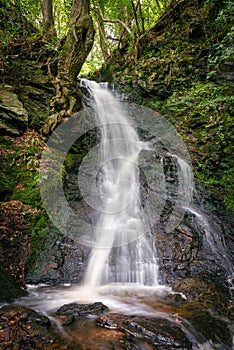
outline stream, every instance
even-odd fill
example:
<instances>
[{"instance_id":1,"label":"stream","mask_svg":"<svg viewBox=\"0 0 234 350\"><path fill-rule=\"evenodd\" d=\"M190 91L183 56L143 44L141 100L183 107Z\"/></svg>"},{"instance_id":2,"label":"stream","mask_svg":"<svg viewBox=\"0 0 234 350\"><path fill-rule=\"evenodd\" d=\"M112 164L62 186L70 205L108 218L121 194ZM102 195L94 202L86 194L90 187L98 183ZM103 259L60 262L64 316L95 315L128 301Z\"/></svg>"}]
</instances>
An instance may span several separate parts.
<instances>
[{"instance_id":1,"label":"stream","mask_svg":"<svg viewBox=\"0 0 234 350\"><path fill-rule=\"evenodd\" d=\"M139 318L144 317L148 319L156 319L167 320L178 325L184 332L191 343L194 350L232 350L234 345L230 343L231 338L218 342L209 339L209 335L216 333L219 335L223 332L224 339L228 332L233 335L233 325L230 321L217 315L213 315L215 322L209 317L207 320L207 315L205 311L193 305L186 304L186 300L183 294L174 293L169 287L163 286L151 287L153 286L127 285L111 284L91 289L84 286L68 285L59 287L47 286L46 285L28 286L29 295L17 300L16 304L29 307L40 313L49 317L52 323L59 333L65 339L66 343L75 345L74 349L92 349L96 350L123 349L127 348L125 334L115 329L106 329L96 325L96 316L91 315L83 317L77 317L75 322L68 324L63 324L65 319L55 313L62 305L69 305L74 302L84 304L91 304L95 302L101 302L109 308L110 313L125 315L131 317L135 316ZM144 341L141 337L134 338L130 337L130 342L136 345L130 349L186 349L188 348L156 346ZM197 323L197 318L199 321L199 327Z\"/></svg>"},{"instance_id":2,"label":"stream","mask_svg":"<svg viewBox=\"0 0 234 350\"><path fill-rule=\"evenodd\" d=\"M203 211L193 203L195 189L190 158L186 146L170 124L165 119L149 109L120 103L107 84L98 84L92 81L81 80L81 84L88 92L88 104L95 113L95 122L91 126L99 128L100 143L88 152L79 166L78 174L73 175L82 196L89 208L86 214L89 219L88 224L84 220L81 231L75 210L71 215L74 221L70 221L69 212L62 188L58 189L54 203L46 197L53 190L47 182L42 185L42 198L48 214L53 222L69 237L70 231L66 229L68 223L73 230L72 239L76 236L76 229L80 231L77 240L90 249L90 251L83 278L79 284L69 283L59 287L45 284L28 285L29 295L16 301L17 305L25 305L50 318L59 333L75 349L109 350L114 349L178 349L229 350L233 349L233 325L231 320L213 311L202 297L193 296L188 300L182 292L176 292L164 282L170 275L161 268L164 263L173 278L179 268L165 258L170 240L175 239L177 250L174 255L182 254L183 270L178 279L189 277L188 269L202 271L206 268L201 262L205 254L199 256L198 248L203 245L210 255L210 267L215 259L220 267L220 276L225 278L231 292L233 288L233 266L219 229L214 230ZM101 302L109 312L78 314L77 308ZM182 223L186 215L199 234L189 231ZM177 229L185 243L181 240L179 249L174 234ZM52 153L55 142L52 138L48 143ZM66 133L60 128L56 134L58 138ZM65 148L61 145L62 155L61 168L64 160ZM146 136L143 142L140 136L142 128ZM72 145L72 132L67 147ZM49 163L44 155L44 164ZM213 275L218 270L214 267ZM164 229L160 230L163 221Z\"/></svg>"}]
</instances>

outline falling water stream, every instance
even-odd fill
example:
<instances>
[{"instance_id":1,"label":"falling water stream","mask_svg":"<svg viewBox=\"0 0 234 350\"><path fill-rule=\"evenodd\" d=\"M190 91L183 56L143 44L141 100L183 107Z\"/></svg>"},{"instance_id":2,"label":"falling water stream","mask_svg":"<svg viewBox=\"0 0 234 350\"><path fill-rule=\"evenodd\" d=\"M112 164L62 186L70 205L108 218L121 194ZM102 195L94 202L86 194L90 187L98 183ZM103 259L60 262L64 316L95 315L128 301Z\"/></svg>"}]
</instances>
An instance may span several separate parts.
<instances>
[{"instance_id":1,"label":"falling water stream","mask_svg":"<svg viewBox=\"0 0 234 350\"><path fill-rule=\"evenodd\" d=\"M92 247L85 276L82 284L78 286L49 287L45 286L29 286L30 295L16 302L33 308L52 317L53 312L62 305L73 302L88 302L101 301L109 307L111 311L132 315L139 315L158 316L176 321L177 316L173 315L174 309L163 304L162 299L173 292L170 288L159 283L159 272L157 260L157 244L155 244L155 238L151 232L150 223L151 218L146 215L141 200L141 189L139 167L139 156L142 151L150 150L150 143L141 141L136 131L130 122L126 111L121 108L113 93L109 90L107 84L98 84L92 81L81 80L81 84L89 93L88 103L95 112L95 117L99 126L101 137L100 143L94 154L97 163L95 181L90 184L89 202L98 208L98 216L93 227ZM174 205L178 209L171 213L177 218L184 211L194 214L198 223L205 232L206 239L210 242L212 250L218 238L213 236L209 226L202 216L201 212L189 205L194 189L191 167L185 160L174 154L170 153L169 155L177 165L177 170L181 181L178 183L177 194ZM230 349L227 347L215 346L206 339L199 336L188 321L183 322L181 317L180 322L194 345L194 349ZM83 335L82 342L86 342L90 322L87 321L83 326L84 330L79 329L79 336ZM92 196L92 191L95 191L99 199L98 206ZM226 255L224 259L230 271L230 264ZM105 349L102 345L96 349ZM224 256L225 251L219 253ZM160 166L162 166L162 156Z\"/></svg>"},{"instance_id":2,"label":"falling water stream","mask_svg":"<svg viewBox=\"0 0 234 350\"><path fill-rule=\"evenodd\" d=\"M95 229L95 246L92 250L89 260L85 278L85 285L93 287L103 284L114 283L136 283L142 285L158 285L158 275L157 257L154 239L150 234L147 220L141 207L138 162L138 158L140 151L148 146L140 141L136 132L129 122L124 112L116 102L115 98L105 85L101 87L97 82L84 80L83 83L89 91L92 99L91 103L101 130L101 147L97 155L100 159L100 169L97 184L101 200L100 213Z\"/></svg>"}]
</instances>

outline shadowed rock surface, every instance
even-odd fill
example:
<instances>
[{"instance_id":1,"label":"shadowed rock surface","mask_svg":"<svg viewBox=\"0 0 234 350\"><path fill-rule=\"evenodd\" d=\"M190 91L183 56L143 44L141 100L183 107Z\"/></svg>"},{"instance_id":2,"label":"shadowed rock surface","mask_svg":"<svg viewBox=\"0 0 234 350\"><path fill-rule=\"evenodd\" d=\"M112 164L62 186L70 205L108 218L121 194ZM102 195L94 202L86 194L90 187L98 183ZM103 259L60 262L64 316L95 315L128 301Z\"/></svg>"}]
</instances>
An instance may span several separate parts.
<instances>
[{"instance_id":1,"label":"shadowed rock surface","mask_svg":"<svg viewBox=\"0 0 234 350\"><path fill-rule=\"evenodd\" d=\"M96 321L98 326L104 327L110 329L116 329L124 333L130 337L134 337L144 339L151 344L158 347L160 349L174 349L178 348L187 349L191 349L192 345L188 339L183 331L174 323L170 321L164 319L158 318L151 318L131 316L122 315L114 313L110 314L99 316Z\"/></svg>"},{"instance_id":2,"label":"shadowed rock surface","mask_svg":"<svg viewBox=\"0 0 234 350\"><path fill-rule=\"evenodd\" d=\"M12 135L17 136L21 134L26 128L28 124L28 115L22 104L18 99L17 95L13 91L12 86L8 85L0 86L0 120L0 133L3 135Z\"/></svg>"},{"instance_id":3,"label":"shadowed rock surface","mask_svg":"<svg viewBox=\"0 0 234 350\"><path fill-rule=\"evenodd\" d=\"M9 302L13 300L14 299L18 298L27 294L27 292L22 289L17 283L14 278L10 275L10 273L1 266L0 267L0 277L1 275L0 282L0 301L3 302Z\"/></svg>"},{"instance_id":4,"label":"shadowed rock surface","mask_svg":"<svg viewBox=\"0 0 234 350\"><path fill-rule=\"evenodd\" d=\"M56 314L62 316L67 316L64 321L62 325L68 325L74 322L77 318L77 317L84 316L95 316L103 314L108 312L109 308L102 303L100 302L96 302L92 304L87 304L73 303L64 305L56 311Z\"/></svg>"},{"instance_id":5,"label":"shadowed rock surface","mask_svg":"<svg viewBox=\"0 0 234 350\"><path fill-rule=\"evenodd\" d=\"M9 305L11 306L5 306L0 309L0 349L17 349L21 350L32 349L49 349L47 350L55 349L62 350L67 349L62 340L57 338L50 334L49 330L51 323L49 319L28 308L21 306Z\"/></svg>"}]
</instances>

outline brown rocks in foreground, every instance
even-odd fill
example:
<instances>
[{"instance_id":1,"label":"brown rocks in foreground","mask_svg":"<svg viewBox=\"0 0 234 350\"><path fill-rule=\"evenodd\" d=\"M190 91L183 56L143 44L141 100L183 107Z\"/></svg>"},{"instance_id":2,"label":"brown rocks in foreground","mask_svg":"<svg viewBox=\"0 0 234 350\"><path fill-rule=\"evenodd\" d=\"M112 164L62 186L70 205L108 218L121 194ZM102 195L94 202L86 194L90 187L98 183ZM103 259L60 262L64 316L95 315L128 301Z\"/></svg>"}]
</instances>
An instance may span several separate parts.
<instances>
[{"instance_id":1,"label":"brown rocks in foreground","mask_svg":"<svg viewBox=\"0 0 234 350\"><path fill-rule=\"evenodd\" d=\"M110 329L116 329L120 331L125 333L127 336L145 340L149 343L155 346L163 346L164 349L191 349L192 345L187 338L185 334L178 325L168 320L160 318L141 317L135 316L130 316L113 313L99 316L96 320L97 325Z\"/></svg>"},{"instance_id":2,"label":"brown rocks in foreground","mask_svg":"<svg viewBox=\"0 0 234 350\"><path fill-rule=\"evenodd\" d=\"M0 309L0 349L9 349L26 350L30 349L53 350L51 349L63 350L67 349L67 348L60 339L54 338L48 331L51 325L49 318L45 316L41 315L34 311L30 309L23 306L10 305L4 306Z\"/></svg>"}]
</instances>

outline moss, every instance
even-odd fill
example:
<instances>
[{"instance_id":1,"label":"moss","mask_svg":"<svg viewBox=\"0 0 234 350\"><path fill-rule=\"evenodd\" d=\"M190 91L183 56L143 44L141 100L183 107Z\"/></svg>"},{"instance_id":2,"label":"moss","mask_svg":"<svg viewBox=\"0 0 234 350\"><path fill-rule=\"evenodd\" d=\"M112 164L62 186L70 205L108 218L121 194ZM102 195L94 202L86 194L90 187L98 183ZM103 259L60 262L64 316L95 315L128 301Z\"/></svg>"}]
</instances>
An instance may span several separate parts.
<instances>
[{"instance_id":1,"label":"moss","mask_svg":"<svg viewBox=\"0 0 234 350\"><path fill-rule=\"evenodd\" d=\"M23 215L28 225L28 229L27 234L29 235L30 243L30 254L27 260L27 269L32 266L38 255L41 247L44 241L44 238L48 232L49 220L41 201L39 185L39 160L44 143L39 134L32 130L19 137L14 138L8 137L0 137L0 149L1 153L0 170L0 177L1 199L4 201L11 199L18 201L23 205L27 205L31 208L36 208L36 214L32 215L24 211Z\"/></svg>"},{"instance_id":2,"label":"moss","mask_svg":"<svg viewBox=\"0 0 234 350\"><path fill-rule=\"evenodd\" d=\"M210 194L215 194L224 201L228 209L234 210L233 181L234 164L232 159L233 149L233 142L232 121L234 109L233 104L233 49L231 44L233 40L233 2L229 0L222 1L214 0L207 0L203 2L181 1L175 8L178 13L169 12L141 39L140 56L137 61L131 59L131 55L127 53L121 56L116 53L109 65L109 69L112 79L118 86L122 84L128 89L137 89L143 98L143 104L166 115L169 120L177 129L187 144L193 162L195 174L204 185ZM108 64L103 68L104 76L108 77Z\"/></svg>"},{"instance_id":3,"label":"moss","mask_svg":"<svg viewBox=\"0 0 234 350\"><path fill-rule=\"evenodd\" d=\"M82 156L78 154L74 154L68 153L66 156L64 163L64 166L65 170L69 172L71 169L75 167L76 163L80 163L82 158Z\"/></svg>"},{"instance_id":4,"label":"moss","mask_svg":"<svg viewBox=\"0 0 234 350\"><path fill-rule=\"evenodd\" d=\"M221 196L228 208L234 210L233 181L234 163L232 159L232 155L234 150L233 139L234 138L232 126L233 104L234 100L232 83L223 85L209 82L211 83L201 83L193 84L190 89L176 92L166 100L161 109L162 112L166 114L171 123L175 125L187 144L193 159L194 167L196 174L203 184L209 185L210 189Z\"/></svg>"},{"instance_id":5,"label":"moss","mask_svg":"<svg viewBox=\"0 0 234 350\"><path fill-rule=\"evenodd\" d=\"M50 221L45 211L41 210L31 221L32 228L30 232L30 254L27 260L26 267L26 275L32 270L38 257L40 254L46 237L49 233L51 225Z\"/></svg>"},{"instance_id":6,"label":"moss","mask_svg":"<svg viewBox=\"0 0 234 350\"><path fill-rule=\"evenodd\" d=\"M1 158L0 169L1 173L0 180L0 185L3 190L2 194L2 198L4 201L4 190L11 194L11 199L18 200L25 204L29 205L36 208L41 208L39 185L39 159L44 143L38 134L34 131L28 131L23 136L15 138L5 137L0 137L1 153Z\"/></svg>"}]
</instances>

